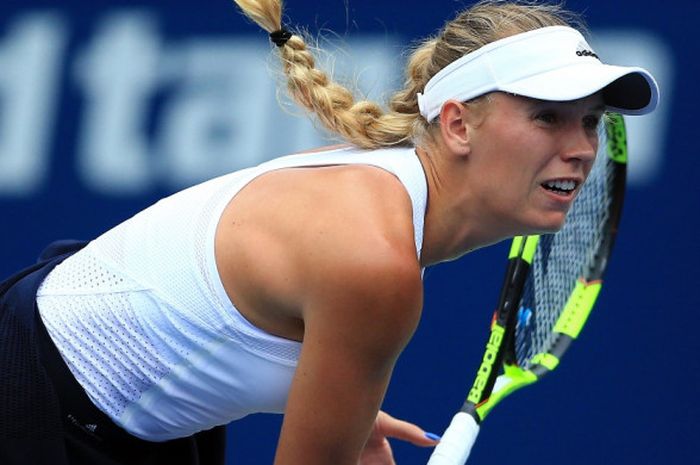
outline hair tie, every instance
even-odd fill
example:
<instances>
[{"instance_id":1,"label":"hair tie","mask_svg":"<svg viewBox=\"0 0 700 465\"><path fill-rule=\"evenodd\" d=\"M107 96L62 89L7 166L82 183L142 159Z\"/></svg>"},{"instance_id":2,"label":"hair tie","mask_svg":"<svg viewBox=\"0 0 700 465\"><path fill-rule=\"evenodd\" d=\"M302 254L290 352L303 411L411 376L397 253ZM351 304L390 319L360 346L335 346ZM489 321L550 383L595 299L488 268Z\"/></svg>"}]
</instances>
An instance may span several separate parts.
<instances>
[{"instance_id":1,"label":"hair tie","mask_svg":"<svg viewBox=\"0 0 700 465\"><path fill-rule=\"evenodd\" d=\"M288 40L292 37L292 33L287 30L283 27L281 29L273 32L269 34L270 36L270 40L274 43L279 47L284 46Z\"/></svg>"}]
</instances>

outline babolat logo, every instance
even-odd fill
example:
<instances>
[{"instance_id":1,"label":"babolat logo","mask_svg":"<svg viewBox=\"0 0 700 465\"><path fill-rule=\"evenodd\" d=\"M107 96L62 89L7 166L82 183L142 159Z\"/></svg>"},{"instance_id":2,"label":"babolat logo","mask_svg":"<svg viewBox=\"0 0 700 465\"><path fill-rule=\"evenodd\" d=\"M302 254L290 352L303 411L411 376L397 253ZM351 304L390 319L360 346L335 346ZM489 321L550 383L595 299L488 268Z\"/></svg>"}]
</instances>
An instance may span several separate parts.
<instances>
[{"instance_id":1,"label":"babolat logo","mask_svg":"<svg viewBox=\"0 0 700 465\"><path fill-rule=\"evenodd\" d=\"M474 383L468 395L467 400L477 405L481 400L481 396L491 374L498 352L500 346L503 339L504 329L501 325L494 325L491 330L490 336L486 346L486 349Z\"/></svg>"},{"instance_id":2,"label":"babolat logo","mask_svg":"<svg viewBox=\"0 0 700 465\"><path fill-rule=\"evenodd\" d=\"M583 42L579 44L577 48L576 55L580 57L593 57L597 59L599 59L598 55L590 49L590 47L584 42Z\"/></svg>"}]
</instances>

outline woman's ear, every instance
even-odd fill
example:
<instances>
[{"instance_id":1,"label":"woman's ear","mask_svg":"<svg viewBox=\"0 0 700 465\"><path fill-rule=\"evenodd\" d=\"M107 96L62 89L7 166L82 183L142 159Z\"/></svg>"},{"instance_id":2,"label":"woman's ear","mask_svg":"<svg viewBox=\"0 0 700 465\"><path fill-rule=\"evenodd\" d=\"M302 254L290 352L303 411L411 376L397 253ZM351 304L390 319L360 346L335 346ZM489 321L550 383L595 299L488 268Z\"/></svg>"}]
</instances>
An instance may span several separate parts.
<instances>
[{"instance_id":1,"label":"woman's ear","mask_svg":"<svg viewBox=\"0 0 700 465\"><path fill-rule=\"evenodd\" d=\"M470 127L468 123L470 108L467 106L455 100L448 100L443 106L439 116L440 122L440 131L443 143L448 150L458 156L466 156L471 152Z\"/></svg>"}]
</instances>

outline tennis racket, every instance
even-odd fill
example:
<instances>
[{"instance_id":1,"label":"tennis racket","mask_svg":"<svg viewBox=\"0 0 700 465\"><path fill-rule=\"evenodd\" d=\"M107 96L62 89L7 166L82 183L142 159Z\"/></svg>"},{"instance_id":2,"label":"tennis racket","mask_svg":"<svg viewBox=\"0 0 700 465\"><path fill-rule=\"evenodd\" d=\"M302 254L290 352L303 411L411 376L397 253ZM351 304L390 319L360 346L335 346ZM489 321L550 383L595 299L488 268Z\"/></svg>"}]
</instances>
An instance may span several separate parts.
<instances>
[{"instance_id":1,"label":"tennis racket","mask_svg":"<svg viewBox=\"0 0 700 465\"><path fill-rule=\"evenodd\" d=\"M614 241L621 214L625 185L627 155L626 134L623 117L617 113L605 114L600 146L604 154L599 153L587 180L568 214L564 227L557 234L513 238L505 279L493 318L486 347L472 386L461 409L453 418L427 465L461 465L466 462L479 431L479 424L498 403L513 392L538 380L556 368L563 354L580 333L601 290L603 276Z\"/></svg>"}]
</instances>

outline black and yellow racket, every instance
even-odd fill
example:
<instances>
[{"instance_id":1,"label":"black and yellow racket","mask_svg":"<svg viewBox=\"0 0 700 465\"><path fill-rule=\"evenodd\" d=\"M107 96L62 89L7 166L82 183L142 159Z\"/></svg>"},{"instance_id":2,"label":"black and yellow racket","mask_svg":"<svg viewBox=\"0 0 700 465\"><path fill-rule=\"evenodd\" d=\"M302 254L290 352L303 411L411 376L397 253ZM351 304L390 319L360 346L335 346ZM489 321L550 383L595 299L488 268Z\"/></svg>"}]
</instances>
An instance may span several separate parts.
<instances>
[{"instance_id":1,"label":"black and yellow racket","mask_svg":"<svg viewBox=\"0 0 700 465\"><path fill-rule=\"evenodd\" d=\"M557 367L563 354L580 333L599 294L621 215L625 186L627 154L626 133L622 115L605 114L604 130L601 136L599 153L589 176L568 214L564 227L555 234L514 238L509 255L509 262L497 309L494 314L486 347L473 384L462 408L455 416L429 460L428 465L461 465L466 462L479 431L479 424L500 401L513 392L538 380Z\"/></svg>"}]
</instances>

